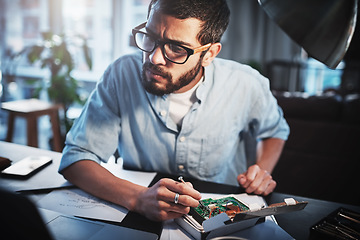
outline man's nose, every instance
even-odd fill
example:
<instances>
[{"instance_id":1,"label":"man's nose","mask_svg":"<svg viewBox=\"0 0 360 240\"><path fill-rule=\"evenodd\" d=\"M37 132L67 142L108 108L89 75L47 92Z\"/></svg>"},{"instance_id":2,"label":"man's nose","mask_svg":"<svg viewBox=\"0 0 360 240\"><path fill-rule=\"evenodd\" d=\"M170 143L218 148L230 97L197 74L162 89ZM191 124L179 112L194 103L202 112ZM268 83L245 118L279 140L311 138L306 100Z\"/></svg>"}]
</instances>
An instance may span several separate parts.
<instances>
[{"instance_id":1,"label":"man's nose","mask_svg":"<svg viewBox=\"0 0 360 240\"><path fill-rule=\"evenodd\" d=\"M150 52L149 59L150 57L150 62L156 65L160 64L161 65L166 65L166 60L164 56L164 54L160 46L157 46L151 54Z\"/></svg>"}]
</instances>

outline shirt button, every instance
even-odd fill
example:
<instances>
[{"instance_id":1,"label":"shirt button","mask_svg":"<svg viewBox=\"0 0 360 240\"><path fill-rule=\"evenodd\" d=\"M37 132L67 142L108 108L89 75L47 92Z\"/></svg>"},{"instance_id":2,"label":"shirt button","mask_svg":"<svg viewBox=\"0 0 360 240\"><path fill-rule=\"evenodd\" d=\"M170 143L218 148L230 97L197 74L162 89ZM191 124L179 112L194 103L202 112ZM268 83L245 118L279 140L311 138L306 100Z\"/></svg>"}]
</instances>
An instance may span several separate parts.
<instances>
[{"instance_id":1,"label":"shirt button","mask_svg":"<svg viewBox=\"0 0 360 240\"><path fill-rule=\"evenodd\" d=\"M187 139L183 136L181 137L180 137L179 141L182 142L183 142Z\"/></svg>"},{"instance_id":2,"label":"shirt button","mask_svg":"<svg viewBox=\"0 0 360 240\"><path fill-rule=\"evenodd\" d=\"M166 113L168 113L164 110L163 109L160 113L161 116L166 116Z\"/></svg>"},{"instance_id":3,"label":"shirt button","mask_svg":"<svg viewBox=\"0 0 360 240\"><path fill-rule=\"evenodd\" d=\"M178 169L181 171L185 170L184 169L184 165L178 165Z\"/></svg>"}]
</instances>

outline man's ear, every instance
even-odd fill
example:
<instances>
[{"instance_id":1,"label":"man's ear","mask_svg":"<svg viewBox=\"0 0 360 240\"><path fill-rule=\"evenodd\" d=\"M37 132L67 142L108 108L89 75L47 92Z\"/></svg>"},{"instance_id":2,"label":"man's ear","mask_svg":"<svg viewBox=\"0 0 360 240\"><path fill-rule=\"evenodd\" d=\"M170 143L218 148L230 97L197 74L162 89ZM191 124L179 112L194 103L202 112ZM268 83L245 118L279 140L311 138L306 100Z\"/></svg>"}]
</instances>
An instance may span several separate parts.
<instances>
[{"instance_id":1,"label":"man's ear","mask_svg":"<svg viewBox=\"0 0 360 240\"><path fill-rule=\"evenodd\" d=\"M203 67L208 66L219 53L222 47L221 43L217 42L217 43L212 44L208 51L206 53L203 59L202 64Z\"/></svg>"}]
</instances>

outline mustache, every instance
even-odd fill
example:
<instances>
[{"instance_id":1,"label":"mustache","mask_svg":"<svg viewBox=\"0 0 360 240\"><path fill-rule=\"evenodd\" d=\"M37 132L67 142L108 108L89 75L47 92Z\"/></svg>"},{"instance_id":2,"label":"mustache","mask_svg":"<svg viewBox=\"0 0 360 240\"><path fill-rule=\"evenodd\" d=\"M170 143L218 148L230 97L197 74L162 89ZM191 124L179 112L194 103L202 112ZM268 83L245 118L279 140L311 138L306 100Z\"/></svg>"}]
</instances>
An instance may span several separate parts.
<instances>
[{"instance_id":1,"label":"mustache","mask_svg":"<svg viewBox=\"0 0 360 240\"><path fill-rule=\"evenodd\" d=\"M161 68L159 66L155 65L150 62L145 62L143 65L143 71L147 71L148 70L158 75L160 75L165 78L170 79L172 78L171 74L165 71Z\"/></svg>"}]
</instances>

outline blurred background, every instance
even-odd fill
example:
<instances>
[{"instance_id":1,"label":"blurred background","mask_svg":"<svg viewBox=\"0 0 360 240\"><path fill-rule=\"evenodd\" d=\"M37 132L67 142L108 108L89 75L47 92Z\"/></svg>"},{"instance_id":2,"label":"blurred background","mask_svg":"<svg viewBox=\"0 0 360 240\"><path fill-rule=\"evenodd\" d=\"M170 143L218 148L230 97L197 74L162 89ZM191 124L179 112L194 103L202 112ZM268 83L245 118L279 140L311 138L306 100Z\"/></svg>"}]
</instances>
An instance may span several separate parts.
<instances>
[{"instance_id":1,"label":"blurred background","mask_svg":"<svg viewBox=\"0 0 360 240\"><path fill-rule=\"evenodd\" d=\"M337 191L318 191L323 185L314 183L320 178L333 179L329 184L333 186L341 180L341 184L352 182L359 183L357 175L360 158L358 137L360 133L360 75L359 32L357 27L352 41L343 61L334 69L330 69L316 60L309 57L305 51L288 37L274 22L270 20L256 0L227 0L231 10L231 19L229 27L222 40L223 48L219 57L229 59L251 65L270 79L270 87L282 108L291 128L292 132L274 175L280 182L279 191L337 201L360 204L360 195L338 196ZM68 61L62 62L67 70L67 78L76 81L76 98L67 103L65 117L74 120L79 114L82 105L108 65L122 55L137 51L132 42L131 29L146 20L148 0L0 0L0 92L1 102L5 102L35 97L48 102L53 100L49 91L55 74L49 61L60 64L59 52L48 50L61 45L60 52L69 52L71 68ZM39 119L39 148L51 149L49 142L51 135L49 119L45 116ZM17 119L13 143L26 144L26 125L24 119ZM0 109L0 140L5 140L8 123L8 112ZM313 189L306 188L294 190L293 185L309 185L299 176L308 175L308 182L313 185ZM61 132L65 134L68 129L63 127ZM35 51L41 46L41 53Z\"/></svg>"}]
</instances>

